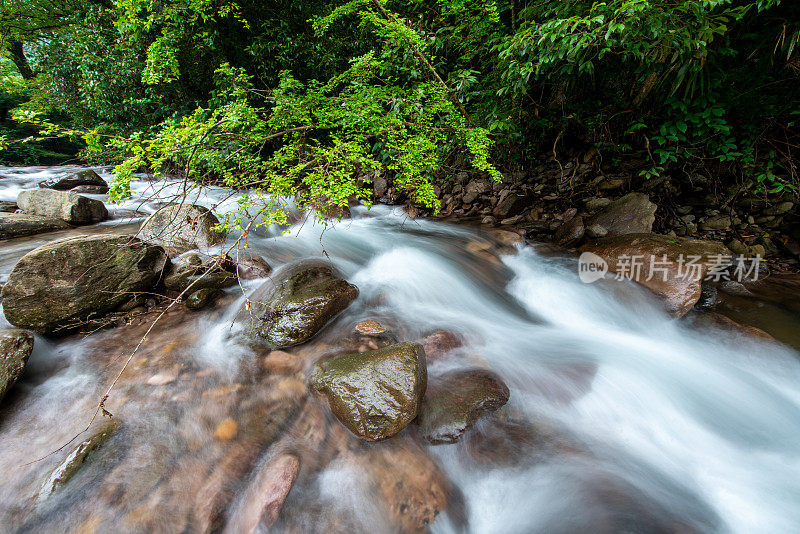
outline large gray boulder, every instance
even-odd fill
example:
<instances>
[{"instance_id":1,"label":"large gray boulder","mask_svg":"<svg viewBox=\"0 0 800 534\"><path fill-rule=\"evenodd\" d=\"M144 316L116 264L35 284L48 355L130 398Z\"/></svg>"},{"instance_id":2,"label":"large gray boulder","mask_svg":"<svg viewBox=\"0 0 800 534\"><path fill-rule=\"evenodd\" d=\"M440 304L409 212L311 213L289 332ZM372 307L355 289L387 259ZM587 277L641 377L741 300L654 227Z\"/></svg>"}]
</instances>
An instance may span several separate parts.
<instances>
[{"instance_id":1,"label":"large gray boulder","mask_svg":"<svg viewBox=\"0 0 800 534\"><path fill-rule=\"evenodd\" d=\"M89 319L99 317L113 310L131 298L132 293L153 290L160 280L168 260L163 248L144 243L130 236L82 236L58 241L38 247L21 258L12 271L2 291L3 305L6 318L13 325L47 335L66 333Z\"/></svg>"},{"instance_id":2,"label":"large gray boulder","mask_svg":"<svg viewBox=\"0 0 800 534\"><path fill-rule=\"evenodd\" d=\"M18 207L27 214L50 218L60 219L69 223L78 225L95 223L108 219L108 212L104 204L100 201L81 196L71 191L58 191L50 189L41 189L23 191L19 193L17 201Z\"/></svg>"},{"instance_id":3,"label":"large gray boulder","mask_svg":"<svg viewBox=\"0 0 800 534\"><path fill-rule=\"evenodd\" d=\"M250 332L274 348L284 348L305 342L319 332L324 326L353 302L358 297L358 288L338 277L330 265L315 263L305 263L286 269L264 284L250 297L250 310L243 312L250 315Z\"/></svg>"},{"instance_id":4,"label":"large gray boulder","mask_svg":"<svg viewBox=\"0 0 800 534\"><path fill-rule=\"evenodd\" d=\"M70 225L59 219L48 218L32 215L0 212L0 239L8 239L16 237L26 236L71 228Z\"/></svg>"},{"instance_id":5,"label":"large gray boulder","mask_svg":"<svg viewBox=\"0 0 800 534\"><path fill-rule=\"evenodd\" d=\"M32 352L34 343L34 338L32 334L23 330L13 329L0 330L0 400L22 375L26 364Z\"/></svg>"},{"instance_id":6,"label":"large gray boulder","mask_svg":"<svg viewBox=\"0 0 800 534\"><path fill-rule=\"evenodd\" d=\"M160 209L149 217L141 226L138 236L145 242L163 246L171 256L195 249L205 249L223 244L227 234L213 231L212 228L219 223L218 218L205 207L187 204L171 204Z\"/></svg>"},{"instance_id":7,"label":"large gray boulder","mask_svg":"<svg viewBox=\"0 0 800 534\"><path fill-rule=\"evenodd\" d=\"M93 170L88 169L77 172L65 174L40 182L38 187L63 191L67 191L79 186L92 186L105 188L105 191L108 191L108 184Z\"/></svg>"},{"instance_id":8,"label":"large gray boulder","mask_svg":"<svg viewBox=\"0 0 800 534\"><path fill-rule=\"evenodd\" d=\"M427 367L425 354L421 345L406 342L367 352L341 355L316 364L308 382L311 388L327 397L330 409L343 425L360 438L369 441L380 441L396 435L414 419L419 412L427 384Z\"/></svg>"},{"instance_id":9,"label":"large gray boulder","mask_svg":"<svg viewBox=\"0 0 800 534\"><path fill-rule=\"evenodd\" d=\"M640 193L630 193L613 202L591 217L585 223L586 228L598 225L607 230L606 236L647 233L651 232L655 219L656 205L650 201L647 195Z\"/></svg>"}]
</instances>

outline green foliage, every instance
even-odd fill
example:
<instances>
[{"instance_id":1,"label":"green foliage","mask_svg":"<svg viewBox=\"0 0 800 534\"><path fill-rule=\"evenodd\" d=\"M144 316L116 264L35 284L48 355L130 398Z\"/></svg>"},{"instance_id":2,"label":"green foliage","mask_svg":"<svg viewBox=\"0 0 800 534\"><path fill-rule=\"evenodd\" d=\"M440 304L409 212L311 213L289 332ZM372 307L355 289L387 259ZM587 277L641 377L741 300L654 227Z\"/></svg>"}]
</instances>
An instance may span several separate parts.
<instances>
[{"instance_id":1,"label":"green foliage","mask_svg":"<svg viewBox=\"0 0 800 534\"><path fill-rule=\"evenodd\" d=\"M112 194L120 200L128 193L128 178L140 168L180 170L192 181L212 180L252 192L247 208L263 204L272 217L281 217L268 195L294 195L307 206L344 205L350 196L365 196L370 174L385 169L420 203L435 207L434 182L459 169L500 177L497 167L526 165L532 153L547 151L570 130L614 159L628 152L646 153L651 162L641 176L684 175L706 165L719 175L749 180L763 194L791 193L798 184L793 148L797 145L800 4L783 0L539 0L535 2L471 0L325 0L312 2L273 0L27 0L9 5L9 14L0 16L0 39L20 73L31 67L23 95L12 102L20 118L43 129L40 139L61 133L84 145L83 157L119 163L120 179ZM32 132L21 126L4 136L29 137ZM53 119L58 113L67 114L70 125Z\"/></svg>"}]
</instances>

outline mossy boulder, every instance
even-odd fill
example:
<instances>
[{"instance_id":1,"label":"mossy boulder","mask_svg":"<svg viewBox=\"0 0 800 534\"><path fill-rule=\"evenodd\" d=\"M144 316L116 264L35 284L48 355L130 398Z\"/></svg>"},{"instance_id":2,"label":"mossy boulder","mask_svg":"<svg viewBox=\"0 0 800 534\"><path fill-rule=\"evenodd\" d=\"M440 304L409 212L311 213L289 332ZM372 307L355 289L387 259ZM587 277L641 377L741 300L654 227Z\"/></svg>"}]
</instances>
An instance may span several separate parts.
<instances>
[{"instance_id":1,"label":"mossy boulder","mask_svg":"<svg viewBox=\"0 0 800 534\"><path fill-rule=\"evenodd\" d=\"M32 334L23 330L13 329L0 330L0 400L23 374L26 364L32 352L34 344L34 338Z\"/></svg>"},{"instance_id":2,"label":"mossy boulder","mask_svg":"<svg viewBox=\"0 0 800 534\"><path fill-rule=\"evenodd\" d=\"M77 172L68 173L40 182L38 187L63 191L67 191L79 186L88 186L101 187L108 191L108 184L93 170L88 169Z\"/></svg>"},{"instance_id":3,"label":"mossy boulder","mask_svg":"<svg viewBox=\"0 0 800 534\"><path fill-rule=\"evenodd\" d=\"M332 267L324 264L305 263L298 266L291 267L276 275L273 280L265 283L250 297L250 310L245 312L250 315L250 331L273 348L285 348L305 342L314 336L329 322L352 303L358 297L358 289L336 275Z\"/></svg>"},{"instance_id":4,"label":"mossy boulder","mask_svg":"<svg viewBox=\"0 0 800 534\"><path fill-rule=\"evenodd\" d=\"M210 210L202 206L186 204L171 204L160 209L149 217L141 226L138 236L145 242L163 246L171 256L195 249L203 250L223 244L226 239L226 234L211 229L220 222Z\"/></svg>"},{"instance_id":5,"label":"mossy boulder","mask_svg":"<svg viewBox=\"0 0 800 534\"><path fill-rule=\"evenodd\" d=\"M87 320L105 315L130 299L132 293L153 290L160 280L168 260L162 248L144 243L138 239L128 236L81 236L57 241L38 247L21 258L12 271L2 291L3 305L6 318L13 325L47 335L68 332Z\"/></svg>"},{"instance_id":6,"label":"mossy boulder","mask_svg":"<svg viewBox=\"0 0 800 534\"><path fill-rule=\"evenodd\" d=\"M422 436L432 444L454 443L476 422L484 415L495 411L507 403L509 396L509 389L497 375L487 370L470 369L466 370L452 371L430 382L418 419Z\"/></svg>"},{"instance_id":7,"label":"mossy boulder","mask_svg":"<svg viewBox=\"0 0 800 534\"><path fill-rule=\"evenodd\" d=\"M32 215L0 212L0 239L7 239L67 229L72 228L69 224L59 219L49 218Z\"/></svg>"},{"instance_id":8,"label":"mossy boulder","mask_svg":"<svg viewBox=\"0 0 800 534\"><path fill-rule=\"evenodd\" d=\"M59 219L71 224L80 225L100 222L108 218L108 212L103 202L79 195L71 191L58 191L50 189L41 189L37 190L28 190L20 192L17 199L17 203L20 209L29 215Z\"/></svg>"},{"instance_id":9,"label":"mossy boulder","mask_svg":"<svg viewBox=\"0 0 800 534\"><path fill-rule=\"evenodd\" d=\"M360 438L367 441L381 441L396 435L408 425L418 414L427 385L427 369L425 353L420 344L405 342L372 351L340 355L316 364L309 380L310 387L327 398L330 409L343 425Z\"/></svg>"}]
</instances>

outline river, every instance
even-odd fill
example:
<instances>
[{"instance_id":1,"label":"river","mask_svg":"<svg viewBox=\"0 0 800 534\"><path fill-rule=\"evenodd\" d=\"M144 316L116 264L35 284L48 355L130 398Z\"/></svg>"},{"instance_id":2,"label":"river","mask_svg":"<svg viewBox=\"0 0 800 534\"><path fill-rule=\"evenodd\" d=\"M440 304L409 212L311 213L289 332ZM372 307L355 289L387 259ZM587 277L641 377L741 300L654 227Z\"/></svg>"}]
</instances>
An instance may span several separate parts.
<instances>
[{"instance_id":1,"label":"river","mask_svg":"<svg viewBox=\"0 0 800 534\"><path fill-rule=\"evenodd\" d=\"M85 427L94 407L148 327L145 320L86 336L46 339L39 336L24 376L0 406L0 530L7 532L190 532L219 529L237 532L259 468L284 450L299 456L302 468L272 532L392 532L398 528L385 502L395 479L422 478L421 487L445 486L450 504L429 527L429 531L490 533L673 532L791 533L800 531L800 362L796 351L800 317L766 302L735 302L738 321L751 317L785 344L773 343L667 316L652 295L630 282L580 283L575 258L543 244L505 246L480 227L409 218L398 208L357 206L351 218L327 228L306 220L287 227L264 226L247 237L248 250L264 257L274 268L301 258L328 259L360 292L359 299L310 342L292 350L298 365L282 373L263 373L256 352L238 338L235 318L247 295L264 281L254 280L234 288L212 309L192 313L178 305L158 323L105 404L123 426L58 494L41 505L33 500L50 471L62 461L69 448L47 457ZM375 318L402 340L414 340L440 328L463 337L463 346L429 365L430 377L461 367L486 367L499 374L512 392L507 406L481 422L455 445L424 445L410 428L387 442L364 444L348 433L306 389L305 377L311 364L351 333L354 323ZM104 232L134 233L145 216L182 191L179 183L135 181L133 198L121 206L108 206L114 218L98 225L0 242L0 282L24 253L46 242L69 235ZM67 168L0 168L0 200L15 200L17 193ZM237 199L222 189L191 190L191 200L222 214L234 212ZM230 438L219 426L230 419L240 431Z\"/></svg>"}]
</instances>

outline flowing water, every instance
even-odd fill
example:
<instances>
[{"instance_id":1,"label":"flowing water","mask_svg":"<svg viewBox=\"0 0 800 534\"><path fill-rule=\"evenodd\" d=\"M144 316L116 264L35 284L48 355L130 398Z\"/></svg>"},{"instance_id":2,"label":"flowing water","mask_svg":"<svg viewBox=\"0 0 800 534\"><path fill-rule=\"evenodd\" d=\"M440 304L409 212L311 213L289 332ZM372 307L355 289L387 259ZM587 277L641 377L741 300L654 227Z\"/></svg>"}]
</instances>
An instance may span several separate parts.
<instances>
[{"instance_id":1,"label":"flowing water","mask_svg":"<svg viewBox=\"0 0 800 534\"><path fill-rule=\"evenodd\" d=\"M633 284L605 280L589 286L578 281L575 259L542 245L507 247L481 228L408 218L399 209L355 207L351 218L326 229L307 220L288 227L266 226L248 236L248 251L260 254L274 267L305 258L328 259L360 292L360 298L311 342L290 350L294 358L284 369L263 369L261 353L242 342L236 318L248 293L264 281L252 281L232 289L211 311L191 312L178 305L157 324L105 403L122 425L65 486L44 502L35 501L43 482L71 448L50 455L84 428L99 400L154 318L143 316L120 328L57 340L39 337L24 376L0 406L0 529L4 532L148 532L247 531L249 502L258 497L260 471L286 451L300 458L301 471L272 532L388 532L411 528L399 519L406 510L446 496L448 506L428 528L434 532L609 532L696 532L787 533L800 531L800 363L795 349L798 316L764 302L735 303L743 318L748 310L765 311L760 325L788 344L771 343L665 315L654 298ZM413 425L391 441L366 445L350 435L306 389L305 376L314 361L346 345L355 322L369 318L378 320L403 340L414 340L440 328L462 336L464 346L429 364L429 376L464 367L487 367L500 375L512 391L509 403L452 445L427 446L420 441ZM105 232L134 232L144 216L182 190L180 184L142 181L134 183L135 198L118 208L113 219L102 225L0 242L0 279L4 280L19 257L36 246L66 235ZM17 192L64 170L57 168L0 169L0 200L15 200ZM192 192L198 202L225 214L236 208L236 197L214 188Z\"/></svg>"}]
</instances>

